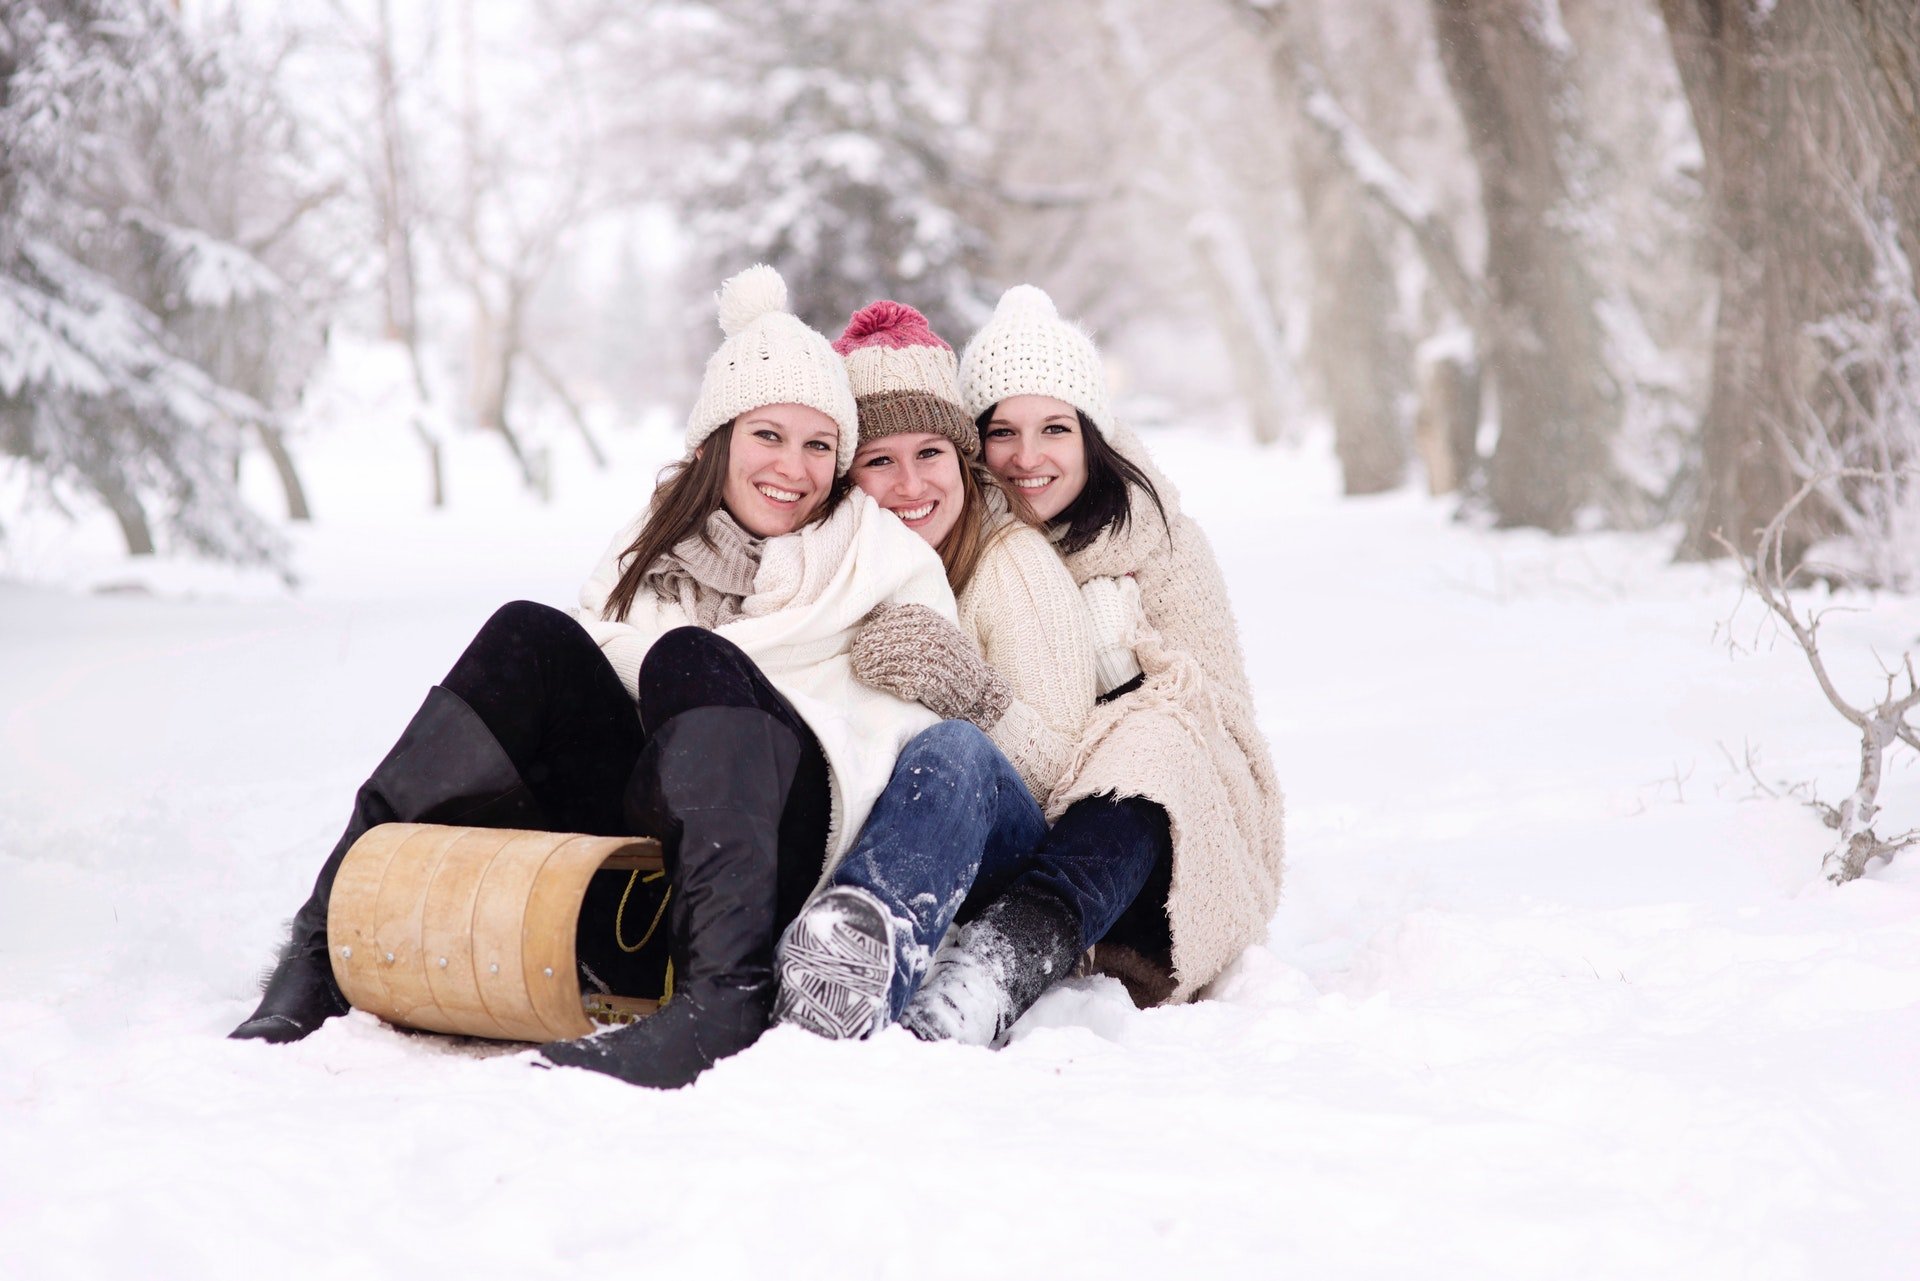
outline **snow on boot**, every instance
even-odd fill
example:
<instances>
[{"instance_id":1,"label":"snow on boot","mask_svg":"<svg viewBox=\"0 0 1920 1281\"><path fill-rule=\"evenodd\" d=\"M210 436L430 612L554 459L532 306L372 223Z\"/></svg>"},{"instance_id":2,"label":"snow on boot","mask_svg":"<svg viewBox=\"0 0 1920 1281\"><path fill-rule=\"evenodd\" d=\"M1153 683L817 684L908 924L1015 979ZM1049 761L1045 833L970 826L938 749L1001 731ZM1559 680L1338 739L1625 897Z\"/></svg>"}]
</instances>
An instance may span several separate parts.
<instances>
[{"instance_id":1,"label":"snow on boot","mask_svg":"<svg viewBox=\"0 0 1920 1281\"><path fill-rule=\"evenodd\" d=\"M901 1024L923 1040L953 1040L972 1045L999 1047L1015 1023L1052 984L1070 973L1081 952L1081 931L1077 915L1053 894L1016 887L992 904L937 952L927 979L901 1016Z\"/></svg>"},{"instance_id":2,"label":"snow on boot","mask_svg":"<svg viewBox=\"0 0 1920 1281\"><path fill-rule=\"evenodd\" d=\"M673 997L656 1014L604 1034L541 1046L541 1054L553 1064L597 1071L637 1085L673 1089L691 1082L713 1063L747 1048L763 1034L770 1021L774 996L773 962L779 823L801 754L798 739L781 721L755 708L703 707L685 712L662 725L643 750L629 795L634 830L659 833L671 891L667 908L674 967Z\"/></svg>"},{"instance_id":3,"label":"snow on boot","mask_svg":"<svg viewBox=\"0 0 1920 1281\"><path fill-rule=\"evenodd\" d=\"M775 1022L793 1023L827 1039L861 1039L877 1033L888 1021L888 996L894 968L892 918L872 893L854 886L835 886L818 895L789 926L775 951L779 985L774 1014Z\"/></svg>"},{"instance_id":4,"label":"snow on boot","mask_svg":"<svg viewBox=\"0 0 1920 1281\"><path fill-rule=\"evenodd\" d=\"M311 896L296 914L255 1013L228 1035L233 1039L256 1039L279 1043L301 1040L326 1020L350 1009L334 978L327 948L327 907L335 876L350 847L371 827L388 822L437 822L506 827L538 827L537 809L512 762L481 718L455 693L436 684L388 754L360 788L347 827L321 869Z\"/></svg>"}]
</instances>

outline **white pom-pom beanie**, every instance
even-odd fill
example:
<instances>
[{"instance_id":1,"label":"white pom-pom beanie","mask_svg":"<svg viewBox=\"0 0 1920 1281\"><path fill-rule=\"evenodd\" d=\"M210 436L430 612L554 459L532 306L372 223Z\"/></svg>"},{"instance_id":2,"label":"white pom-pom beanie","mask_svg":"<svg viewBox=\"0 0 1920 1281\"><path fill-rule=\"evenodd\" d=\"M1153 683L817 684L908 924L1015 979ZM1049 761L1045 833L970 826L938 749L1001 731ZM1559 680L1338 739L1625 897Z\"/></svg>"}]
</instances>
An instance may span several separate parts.
<instances>
[{"instance_id":1,"label":"white pom-pom beanie","mask_svg":"<svg viewBox=\"0 0 1920 1281\"><path fill-rule=\"evenodd\" d=\"M839 429L835 473L845 475L858 444L858 413L843 361L824 337L789 312L786 282L772 267L760 263L726 280L718 294L718 317L726 338L707 363L699 394L689 418L685 444L689 455L715 431L746 411L772 404L791 403L813 408L833 419Z\"/></svg>"},{"instance_id":2,"label":"white pom-pom beanie","mask_svg":"<svg viewBox=\"0 0 1920 1281\"><path fill-rule=\"evenodd\" d=\"M1098 427L1109 428L1111 424L1104 368L1092 338L1077 325L1061 318L1051 298L1041 288L1022 284L1005 291L987 323L969 342L960 360L962 404L971 419L1009 396L1044 395L1066 402L1086 414Z\"/></svg>"}]
</instances>

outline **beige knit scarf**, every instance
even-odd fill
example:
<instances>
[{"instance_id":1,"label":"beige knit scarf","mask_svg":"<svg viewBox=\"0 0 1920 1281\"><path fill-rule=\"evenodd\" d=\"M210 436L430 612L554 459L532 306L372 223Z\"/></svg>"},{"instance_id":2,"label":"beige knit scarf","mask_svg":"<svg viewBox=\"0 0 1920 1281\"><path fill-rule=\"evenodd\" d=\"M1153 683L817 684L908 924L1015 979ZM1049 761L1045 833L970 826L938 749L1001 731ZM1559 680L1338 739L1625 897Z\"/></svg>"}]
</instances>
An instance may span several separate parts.
<instances>
[{"instance_id":1,"label":"beige knit scarf","mask_svg":"<svg viewBox=\"0 0 1920 1281\"><path fill-rule=\"evenodd\" d=\"M642 585L664 600L675 602L700 626L712 630L741 617L741 599L752 593L765 541L751 535L722 507L709 516L703 530L684 539L655 561L642 576Z\"/></svg>"}]
</instances>

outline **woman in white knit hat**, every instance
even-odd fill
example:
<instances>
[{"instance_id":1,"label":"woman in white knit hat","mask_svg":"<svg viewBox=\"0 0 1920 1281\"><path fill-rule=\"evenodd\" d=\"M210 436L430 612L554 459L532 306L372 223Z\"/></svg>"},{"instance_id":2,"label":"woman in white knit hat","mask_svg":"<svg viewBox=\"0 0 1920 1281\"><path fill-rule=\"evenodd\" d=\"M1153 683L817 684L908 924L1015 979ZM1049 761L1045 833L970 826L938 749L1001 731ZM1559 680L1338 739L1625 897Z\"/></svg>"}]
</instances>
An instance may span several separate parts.
<instances>
[{"instance_id":1,"label":"woman in white knit hat","mask_svg":"<svg viewBox=\"0 0 1920 1281\"><path fill-rule=\"evenodd\" d=\"M902 1022L922 1037L996 1043L1039 994L1091 946L1095 965L1121 978L1139 1005L1189 999L1247 946L1261 939L1277 903L1282 865L1283 803L1268 748L1259 730L1224 581L1205 537L1134 437L1112 419L1101 360L1088 334L1060 317L1046 293L1024 284L1008 291L960 360L963 406L982 432L985 463L1045 527L1088 604L1101 675L1101 701L1045 802L1053 826L1016 877L945 944Z\"/></svg>"},{"instance_id":2,"label":"woman in white knit hat","mask_svg":"<svg viewBox=\"0 0 1920 1281\"><path fill-rule=\"evenodd\" d=\"M619 534L584 587L575 615L518 601L491 618L359 792L348 827L323 869L255 1014L232 1035L272 1041L297 1040L346 1007L326 956L326 908L334 874L352 841L377 822L410 821L660 836L667 866L664 919L673 965L673 998L655 1015L607 1034L541 1047L546 1059L653 1086L676 1087L758 1038L772 1013L774 941L825 873L853 842L902 745L937 719L923 705L855 681L848 656L853 631L873 609L915 605L952 620L955 606L940 562L924 542L843 481L856 445L857 413L843 364L828 342L787 311L785 282L762 265L728 280L718 299L724 342L708 363L680 463L664 477L644 512ZM622 965L620 899L590 889L578 936L582 967Z\"/></svg>"},{"instance_id":3,"label":"woman in white knit hat","mask_svg":"<svg viewBox=\"0 0 1920 1281\"><path fill-rule=\"evenodd\" d=\"M859 412L860 442L851 470L854 483L939 552L959 601L959 624L919 605L878 612L858 633L852 653L854 675L862 682L924 704L945 719L908 743L855 846L781 940L776 1017L833 1038L868 1036L900 1015L972 885L1004 886L1047 831L1038 800L1052 792L1094 707L1097 677L1085 607L1076 585L1038 528L1014 515L1000 486L979 462L979 431L961 408L955 355L913 308L883 299L856 312L834 347L845 356Z\"/></svg>"}]
</instances>

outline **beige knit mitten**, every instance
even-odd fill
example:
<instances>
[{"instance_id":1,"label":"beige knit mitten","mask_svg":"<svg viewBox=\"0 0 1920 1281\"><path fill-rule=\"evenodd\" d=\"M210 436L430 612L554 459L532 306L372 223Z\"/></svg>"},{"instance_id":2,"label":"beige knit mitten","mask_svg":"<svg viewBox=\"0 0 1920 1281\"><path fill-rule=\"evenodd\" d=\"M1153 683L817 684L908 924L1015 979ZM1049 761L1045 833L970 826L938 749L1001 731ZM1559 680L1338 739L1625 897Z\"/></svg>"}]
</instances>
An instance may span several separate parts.
<instances>
[{"instance_id":1,"label":"beige knit mitten","mask_svg":"<svg viewBox=\"0 0 1920 1281\"><path fill-rule=\"evenodd\" d=\"M863 683L923 705L944 719L966 719L985 731L998 722L1012 699L1006 682L978 655L970 641L955 624L924 605L907 605L874 611L855 635L850 655L854 676Z\"/></svg>"},{"instance_id":2,"label":"beige knit mitten","mask_svg":"<svg viewBox=\"0 0 1920 1281\"><path fill-rule=\"evenodd\" d=\"M1144 625L1145 616L1138 584L1130 574L1122 577L1094 577L1081 585L1081 595L1087 609L1100 693L1106 693L1142 674L1130 642Z\"/></svg>"}]
</instances>

